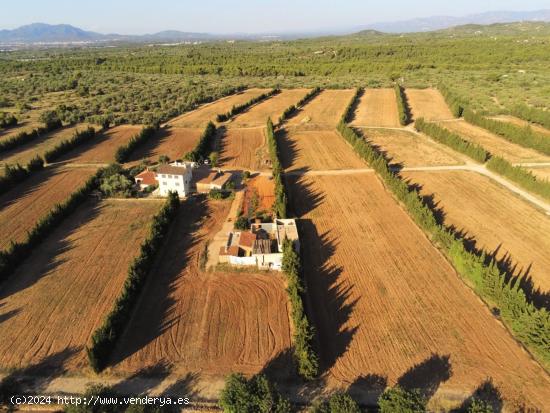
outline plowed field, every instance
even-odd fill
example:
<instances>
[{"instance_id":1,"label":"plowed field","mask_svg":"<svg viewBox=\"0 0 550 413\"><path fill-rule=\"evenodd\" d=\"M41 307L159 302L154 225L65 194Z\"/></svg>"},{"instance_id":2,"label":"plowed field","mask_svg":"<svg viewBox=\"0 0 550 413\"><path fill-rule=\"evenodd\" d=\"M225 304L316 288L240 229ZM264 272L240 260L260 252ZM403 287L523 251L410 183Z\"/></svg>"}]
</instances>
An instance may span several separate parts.
<instances>
[{"instance_id":1,"label":"plowed field","mask_svg":"<svg viewBox=\"0 0 550 413\"><path fill-rule=\"evenodd\" d=\"M287 125L303 128L317 128L332 129L336 127L346 107L355 93L355 90L334 90L328 89L323 91L303 107L295 116L288 120Z\"/></svg>"},{"instance_id":2,"label":"plowed field","mask_svg":"<svg viewBox=\"0 0 550 413\"><path fill-rule=\"evenodd\" d=\"M403 175L413 182L422 185L422 195L436 194L434 200L445 213L445 223L465 232L466 236L476 241L476 246L490 253L498 249L497 258L510 257L518 274L528 273L536 287L546 292L550 291L550 236L550 217L521 199L515 197L508 191L484 176L472 172L462 171L440 171L436 172L407 172ZM496 207L504 204L506 207Z\"/></svg>"},{"instance_id":3,"label":"plowed field","mask_svg":"<svg viewBox=\"0 0 550 413\"><path fill-rule=\"evenodd\" d=\"M360 158L355 155L346 142L336 131L301 131L292 129L288 132L281 132L277 138L279 144L283 167L288 171L299 170L322 170L360 168L366 168L368 167Z\"/></svg>"},{"instance_id":4,"label":"plowed field","mask_svg":"<svg viewBox=\"0 0 550 413\"><path fill-rule=\"evenodd\" d=\"M358 126L400 127L395 91L392 89L366 89L355 112L355 116L351 124Z\"/></svg>"},{"instance_id":5,"label":"plowed field","mask_svg":"<svg viewBox=\"0 0 550 413\"><path fill-rule=\"evenodd\" d=\"M526 148L508 141L484 129L461 120L460 121L444 122L440 123L440 125L450 130L455 132L465 139L478 143L493 154L500 156L513 163L530 162L550 162L550 157L542 154L532 149Z\"/></svg>"},{"instance_id":6,"label":"plowed field","mask_svg":"<svg viewBox=\"0 0 550 413\"><path fill-rule=\"evenodd\" d=\"M173 126L192 128L204 128L209 121L215 121L215 119L218 114L228 112L234 106L246 103L253 98L269 91L271 89L262 89L252 88L237 94L231 95L201 106L193 111L185 113L171 120L169 123Z\"/></svg>"},{"instance_id":7,"label":"plowed field","mask_svg":"<svg viewBox=\"0 0 550 413\"><path fill-rule=\"evenodd\" d=\"M386 377L389 384L406 379L438 396L450 392L456 397L466 397L489 376L508 400L523 397L542 408L550 397L550 380L548 374L530 358L473 292L464 285L452 268L386 191L374 175L350 175L343 179L339 176L301 177L289 183L291 209L304 220L301 224L301 239L311 316L316 328L321 346L321 365L328 374L328 383L351 384L358 390L368 391L370 374Z\"/></svg>"},{"instance_id":8,"label":"plowed field","mask_svg":"<svg viewBox=\"0 0 550 413\"><path fill-rule=\"evenodd\" d=\"M161 207L162 202L147 202L124 200L89 204L82 206L66 220L33 252L32 259L26 261L2 286L0 293L0 306L3 320L0 326L0 364L2 368L17 367L41 363L45 373L50 373L60 366L69 370L86 368L88 364L84 348L92 333L100 324L112 305L125 279L129 263L138 253L140 244L148 231L151 216Z\"/></svg>"},{"instance_id":9,"label":"plowed field","mask_svg":"<svg viewBox=\"0 0 550 413\"><path fill-rule=\"evenodd\" d=\"M16 241L22 241L28 232L41 217L45 216L56 204L64 201L94 173L96 169L84 168L78 168L62 170L48 168L19 184L12 190L0 196L0 231L2 235L0 239L0 250L6 248L11 240Z\"/></svg>"},{"instance_id":10,"label":"plowed field","mask_svg":"<svg viewBox=\"0 0 550 413\"><path fill-rule=\"evenodd\" d=\"M220 162L224 167L254 170L270 169L270 165L266 162L269 158L268 150L266 144L265 128L259 127L258 128L242 129L226 129L221 132L219 137L220 141Z\"/></svg>"},{"instance_id":11,"label":"plowed field","mask_svg":"<svg viewBox=\"0 0 550 413\"><path fill-rule=\"evenodd\" d=\"M427 88L429 89L406 89L406 94L413 119L424 118L425 120L434 121L438 120L451 119L454 117L450 111L441 93L436 89Z\"/></svg>"},{"instance_id":12,"label":"plowed field","mask_svg":"<svg viewBox=\"0 0 550 413\"><path fill-rule=\"evenodd\" d=\"M145 289L148 293L142 297L134 316L118 346L114 359L116 371L132 372L150 366L165 362L174 366L177 371L200 371L204 374L222 375L235 371L250 373L258 372L269 360L290 347L290 334L287 298L282 278L275 274L203 273L198 266L199 256L207 241L220 229L230 207L230 202L213 202L197 199L187 201L175 223L165 250Z\"/></svg>"},{"instance_id":13,"label":"plowed field","mask_svg":"<svg viewBox=\"0 0 550 413\"><path fill-rule=\"evenodd\" d=\"M288 90L283 90L278 94L252 107L244 113L235 117L233 121L227 127L252 127L263 126L266 124L268 117L272 119L273 123L277 123L278 119L287 108L295 104L307 94L310 89L286 89Z\"/></svg>"},{"instance_id":14,"label":"plowed field","mask_svg":"<svg viewBox=\"0 0 550 413\"><path fill-rule=\"evenodd\" d=\"M28 144L17 147L7 152L0 153L0 167L5 164L14 164L18 163L24 166L33 158L38 155L43 156L46 151L52 149L62 141L71 138L77 130L84 130L90 125L86 124L82 124L75 126L62 128L62 129L44 135L28 143ZM1 168L0 174L3 174L3 168Z\"/></svg>"},{"instance_id":15,"label":"plowed field","mask_svg":"<svg viewBox=\"0 0 550 413\"><path fill-rule=\"evenodd\" d=\"M143 159L147 159L154 162L158 161L159 156L164 155L168 156L171 160L180 159L188 152L194 149L203 131L202 129L196 129L173 127L167 127L159 131L156 138L139 147L131 156L131 161L138 161Z\"/></svg>"},{"instance_id":16,"label":"plowed field","mask_svg":"<svg viewBox=\"0 0 550 413\"><path fill-rule=\"evenodd\" d=\"M71 163L110 163L115 161L115 154L118 148L128 142L132 136L139 134L143 126L131 125L122 125L109 129L103 133L99 133L88 143L79 146L60 159L60 161L65 161Z\"/></svg>"},{"instance_id":17,"label":"plowed field","mask_svg":"<svg viewBox=\"0 0 550 413\"><path fill-rule=\"evenodd\" d=\"M405 166L419 166L454 165L463 164L464 162L460 160L460 155L450 149L431 140L424 136L405 131L373 129L364 129L363 133L371 143L379 147L386 155L390 160L391 164L399 164Z\"/></svg>"}]
</instances>

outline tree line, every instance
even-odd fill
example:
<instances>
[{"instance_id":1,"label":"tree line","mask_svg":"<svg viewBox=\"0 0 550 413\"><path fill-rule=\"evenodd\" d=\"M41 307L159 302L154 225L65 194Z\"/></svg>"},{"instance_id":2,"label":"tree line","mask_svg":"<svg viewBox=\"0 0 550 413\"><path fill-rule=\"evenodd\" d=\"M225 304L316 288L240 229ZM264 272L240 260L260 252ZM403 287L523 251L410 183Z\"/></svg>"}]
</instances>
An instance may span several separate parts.
<instances>
[{"instance_id":1,"label":"tree line","mask_svg":"<svg viewBox=\"0 0 550 413\"><path fill-rule=\"evenodd\" d=\"M538 180L536 176L529 171L519 166L514 166L502 157L494 156L486 163L487 169L491 170L511 180L519 185L523 188L543 197L550 200L550 181L546 180Z\"/></svg>"},{"instance_id":2,"label":"tree line","mask_svg":"<svg viewBox=\"0 0 550 413\"><path fill-rule=\"evenodd\" d=\"M46 151L44 154L44 158L46 162L50 163L63 155L67 153L76 147L84 143L89 141L95 137L96 133L95 129L92 127L88 127L86 130L82 131L77 130L71 138L63 140L50 150Z\"/></svg>"},{"instance_id":3,"label":"tree line","mask_svg":"<svg viewBox=\"0 0 550 413\"><path fill-rule=\"evenodd\" d=\"M30 160L27 165L23 167L19 164L11 165L5 165L4 170L4 175L0 177L0 195L14 188L19 183L27 179L35 172L42 170L44 166L44 161L40 156L36 156Z\"/></svg>"},{"instance_id":4,"label":"tree line","mask_svg":"<svg viewBox=\"0 0 550 413\"><path fill-rule=\"evenodd\" d=\"M60 225L62 221L72 214L78 206L82 204L93 190L97 189L100 175L103 171L100 170L92 176L78 189L74 192L63 202L54 206L45 216L41 218L27 234L25 240L18 242L12 241L7 249L0 252L0 280L6 279L16 268L26 258L31 254L34 249Z\"/></svg>"},{"instance_id":5,"label":"tree line","mask_svg":"<svg viewBox=\"0 0 550 413\"><path fill-rule=\"evenodd\" d=\"M522 104L516 104L510 111L511 114L527 121L531 122L536 123L546 128L550 129L550 111L546 111L530 106L520 103Z\"/></svg>"},{"instance_id":6,"label":"tree line","mask_svg":"<svg viewBox=\"0 0 550 413\"><path fill-rule=\"evenodd\" d=\"M508 122L494 120L487 118L480 114L466 109L463 114L465 120L475 125L479 126L492 132L515 144L534 149L546 155L550 155L550 137L534 132L529 126L525 127L521 127Z\"/></svg>"},{"instance_id":7,"label":"tree line","mask_svg":"<svg viewBox=\"0 0 550 413\"><path fill-rule=\"evenodd\" d=\"M504 273L500 272L494 259L490 260L485 255L477 255L466 248L464 239L458 238L456 233L438 224L433 212L424 202L417 190L411 187L398 175L392 171L383 155L379 152L342 120L338 126L339 132L352 146L358 155L368 162L396 197L405 207L415 222L431 235L431 239L444 250L457 272L474 285L475 291L486 301L499 310L503 320L513 332L516 338L528 347L547 367L550 363L550 315L546 309L538 309L528 300L524 291L517 280L508 279Z\"/></svg>"},{"instance_id":8,"label":"tree line","mask_svg":"<svg viewBox=\"0 0 550 413\"><path fill-rule=\"evenodd\" d=\"M216 118L216 122L224 122L241 113L248 109L249 107L266 99L279 93L281 89L275 88L270 91L253 98L246 102L242 104L233 106L228 112L222 114L218 114Z\"/></svg>"},{"instance_id":9,"label":"tree line","mask_svg":"<svg viewBox=\"0 0 550 413\"><path fill-rule=\"evenodd\" d=\"M278 118L278 125L282 124L286 120L293 115L306 104L321 92L322 88L316 87L310 91L299 101L294 105L289 106L291 107L286 108L282 115Z\"/></svg>"},{"instance_id":10,"label":"tree line","mask_svg":"<svg viewBox=\"0 0 550 413\"><path fill-rule=\"evenodd\" d=\"M39 127L34 129L30 132L22 131L11 137L7 139L0 141L0 152L5 152L12 149L26 144L31 142L47 133L51 132L62 127L61 121L53 123L47 124L43 127Z\"/></svg>"},{"instance_id":11,"label":"tree line","mask_svg":"<svg viewBox=\"0 0 550 413\"><path fill-rule=\"evenodd\" d=\"M275 213L278 218L287 218L287 199L282 178L282 171L283 169L279 157L279 150L275 135L273 124L270 117L267 122L267 139L270 156L272 164L272 172L275 185L275 200L273 208Z\"/></svg>"},{"instance_id":12,"label":"tree line","mask_svg":"<svg viewBox=\"0 0 550 413\"><path fill-rule=\"evenodd\" d=\"M457 134L450 131L434 123L427 122L422 118L420 118L415 121L415 128L419 131L425 133L437 141L448 146L457 151L464 154L473 159L481 163L485 163L489 159L490 155L481 145L476 144L464 139Z\"/></svg>"},{"instance_id":13,"label":"tree line","mask_svg":"<svg viewBox=\"0 0 550 413\"><path fill-rule=\"evenodd\" d=\"M294 355L298 368L298 374L306 380L312 380L318 376L319 372L319 364L318 357L313 347L313 342L315 335L315 331L309 321L304 309L303 295L305 291L301 276L302 269L300 255L296 252L292 241L285 239L283 243L283 252L282 269L287 279L287 290L291 306L291 317L293 321L294 332L293 337Z\"/></svg>"},{"instance_id":14,"label":"tree line","mask_svg":"<svg viewBox=\"0 0 550 413\"><path fill-rule=\"evenodd\" d=\"M458 118L461 117L464 111L468 107L468 102L462 97L457 95L452 91L443 83L439 83L438 88L444 98L454 117Z\"/></svg>"},{"instance_id":15,"label":"tree line","mask_svg":"<svg viewBox=\"0 0 550 413\"><path fill-rule=\"evenodd\" d=\"M397 84L394 87L397 102L398 112L400 124L404 126L410 123L411 117L410 109L408 103L406 95L404 89L401 85Z\"/></svg>"},{"instance_id":16,"label":"tree line","mask_svg":"<svg viewBox=\"0 0 550 413\"><path fill-rule=\"evenodd\" d=\"M127 276L121 292L115 302L112 309L103 322L93 333L90 346L86 349L90 365L94 371L99 372L105 368L118 339L122 335L152 267L154 261L161 248L168 233L170 225L176 215L180 202L177 193L170 192L165 204L157 214L153 217L148 237L141 244L139 256L135 258L129 267Z\"/></svg>"},{"instance_id":17,"label":"tree line","mask_svg":"<svg viewBox=\"0 0 550 413\"><path fill-rule=\"evenodd\" d=\"M196 162L201 161L208 158L211 151L212 146L215 139L217 130L215 124L210 121L207 125L194 149L184 155L184 159L189 161Z\"/></svg>"},{"instance_id":18,"label":"tree line","mask_svg":"<svg viewBox=\"0 0 550 413\"><path fill-rule=\"evenodd\" d=\"M118 148L115 154L115 160L119 163L123 163L127 161L132 153L140 146L144 144L155 136L159 128L159 124L158 123L154 125L150 125L143 127L141 131L137 134L131 137L131 138L127 143L123 145Z\"/></svg>"}]
</instances>

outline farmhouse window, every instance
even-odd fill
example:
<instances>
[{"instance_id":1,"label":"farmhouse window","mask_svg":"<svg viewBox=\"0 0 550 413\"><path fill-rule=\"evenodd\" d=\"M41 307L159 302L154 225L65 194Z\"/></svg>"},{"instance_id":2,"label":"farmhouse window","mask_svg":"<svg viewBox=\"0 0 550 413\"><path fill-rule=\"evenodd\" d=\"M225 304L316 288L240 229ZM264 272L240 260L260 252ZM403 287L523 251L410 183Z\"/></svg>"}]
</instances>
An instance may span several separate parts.
<instances>
[{"instance_id":1,"label":"farmhouse window","mask_svg":"<svg viewBox=\"0 0 550 413\"><path fill-rule=\"evenodd\" d=\"M178 182L175 183L176 186L180 186L180 183Z\"/></svg>"},{"instance_id":2,"label":"farmhouse window","mask_svg":"<svg viewBox=\"0 0 550 413\"><path fill-rule=\"evenodd\" d=\"M169 180L170 179L172 178L172 175L169 175L167 176Z\"/></svg>"},{"instance_id":3,"label":"farmhouse window","mask_svg":"<svg viewBox=\"0 0 550 413\"><path fill-rule=\"evenodd\" d=\"M164 181L163 180L162 185L166 185L168 184Z\"/></svg>"}]
</instances>

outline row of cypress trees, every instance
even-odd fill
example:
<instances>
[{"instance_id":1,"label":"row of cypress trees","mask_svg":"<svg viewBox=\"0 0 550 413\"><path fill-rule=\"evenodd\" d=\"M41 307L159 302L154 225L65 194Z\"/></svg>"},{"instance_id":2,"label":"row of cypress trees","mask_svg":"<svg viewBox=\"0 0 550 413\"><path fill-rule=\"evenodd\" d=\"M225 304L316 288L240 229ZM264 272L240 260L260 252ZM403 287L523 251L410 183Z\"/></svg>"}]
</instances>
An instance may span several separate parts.
<instances>
[{"instance_id":1,"label":"row of cypress trees","mask_svg":"<svg viewBox=\"0 0 550 413\"><path fill-rule=\"evenodd\" d=\"M50 163L61 156L65 154L76 147L90 140L95 137L96 132L93 127L89 127L83 131L76 131L72 137L68 139L63 140L53 148L44 153L44 158L46 162Z\"/></svg>"},{"instance_id":2,"label":"row of cypress trees","mask_svg":"<svg viewBox=\"0 0 550 413\"><path fill-rule=\"evenodd\" d=\"M43 169L44 165L44 160L40 156L36 156L29 161L27 165L23 167L19 164L11 165L6 165L4 168L4 175L0 177L0 195L14 188L16 184L20 183L30 177L33 173Z\"/></svg>"},{"instance_id":3,"label":"row of cypress trees","mask_svg":"<svg viewBox=\"0 0 550 413\"><path fill-rule=\"evenodd\" d=\"M152 125L144 126L140 132L132 137L130 139L125 145L120 146L117 150L115 154L115 158L116 162L121 163L126 162L133 151L140 146L154 137L159 127L159 123Z\"/></svg>"},{"instance_id":4,"label":"row of cypress trees","mask_svg":"<svg viewBox=\"0 0 550 413\"><path fill-rule=\"evenodd\" d=\"M492 132L515 144L534 149L546 155L550 155L550 137L534 132L531 127L521 127L508 122L499 121L487 118L484 116L471 110L467 109L463 114L465 120L475 125L479 126Z\"/></svg>"},{"instance_id":5,"label":"row of cypress trees","mask_svg":"<svg viewBox=\"0 0 550 413\"><path fill-rule=\"evenodd\" d=\"M214 123L210 121L207 125L197 144L193 150L185 154L184 159L195 162L206 159L209 155L212 147L213 142L215 138L217 129Z\"/></svg>"},{"instance_id":6,"label":"row of cypress trees","mask_svg":"<svg viewBox=\"0 0 550 413\"><path fill-rule=\"evenodd\" d=\"M297 112L301 108L321 92L322 89L320 87L316 87L310 91L299 101L295 104L290 106L291 107L286 108L282 115L279 117L278 122L279 126L281 124L286 120Z\"/></svg>"},{"instance_id":7,"label":"row of cypress trees","mask_svg":"<svg viewBox=\"0 0 550 413\"><path fill-rule=\"evenodd\" d=\"M515 105L510 111L511 114L527 121L539 124L549 129L550 129L550 111L546 111L521 103Z\"/></svg>"},{"instance_id":8,"label":"row of cypress trees","mask_svg":"<svg viewBox=\"0 0 550 413\"><path fill-rule=\"evenodd\" d=\"M30 132L23 131L7 139L2 140L0 143L0 152L5 152L12 149L23 145L29 143L45 134L53 131L58 129L62 127L61 121L57 119L57 121L48 124L43 127L39 127L34 129Z\"/></svg>"},{"instance_id":9,"label":"row of cypress trees","mask_svg":"<svg viewBox=\"0 0 550 413\"><path fill-rule=\"evenodd\" d=\"M15 116L11 114L7 114L4 112L0 112L0 129L10 128L15 126L18 124L18 120Z\"/></svg>"},{"instance_id":10,"label":"row of cypress trees","mask_svg":"<svg viewBox=\"0 0 550 413\"><path fill-rule=\"evenodd\" d=\"M540 180L528 170L519 166L514 166L509 162L503 158L498 156L493 156L486 164L487 169L495 172L513 181L523 188L531 192L550 200L550 181L546 180Z\"/></svg>"},{"instance_id":11,"label":"row of cypress trees","mask_svg":"<svg viewBox=\"0 0 550 413\"><path fill-rule=\"evenodd\" d=\"M275 197L274 210L278 218L287 218L287 199L284 186L282 179L282 171L283 169L279 157L279 150L275 135L273 123L269 117L267 124L267 139L269 151L272 163L272 172L275 185Z\"/></svg>"},{"instance_id":12,"label":"row of cypress trees","mask_svg":"<svg viewBox=\"0 0 550 413\"><path fill-rule=\"evenodd\" d=\"M226 112L227 113L218 114L216 120L218 122L224 122L241 113L248 109L251 106L281 92L279 88L275 88L270 91L253 98L246 102L242 104L238 105L232 107L230 111Z\"/></svg>"},{"instance_id":13,"label":"row of cypress trees","mask_svg":"<svg viewBox=\"0 0 550 413\"><path fill-rule=\"evenodd\" d=\"M301 276L301 263L299 254L295 250L292 241L285 239L283 246L283 254L282 269L287 279L287 291L291 305L291 315L293 322L294 332L293 337L294 355L298 368L298 372L300 376L307 380L311 380L318 376L319 372L319 366L318 357L313 347L313 340L315 336L315 330L311 325L305 313L302 296L305 291Z\"/></svg>"},{"instance_id":14,"label":"row of cypress trees","mask_svg":"<svg viewBox=\"0 0 550 413\"><path fill-rule=\"evenodd\" d=\"M438 90L440 91L452 113L454 117L458 118L461 117L464 111L467 107L468 103L463 97L457 95L452 91L444 84L440 83L438 86Z\"/></svg>"},{"instance_id":15,"label":"row of cypress trees","mask_svg":"<svg viewBox=\"0 0 550 413\"><path fill-rule=\"evenodd\" d=\"M396 97L400 124L404 126L410 123L411 119L411 115L410 110L407 99L404 89L401 85L397 84L394 86Z\"/></svg>"},{"instance_id":16,"label":"row of cypress trees","mask_svg":"<svg viewBox=\"0 0 550 413\"><path fill-rule=\"evenodd\" d=\"M483 299L499 311L502 319L518 339L536 355L546 366L550 365L550 313L544 308L537 309L528 299L518 280L512 279L508 280L505 274L499 270L496 262L483 255L477 255L467 249L463 239L455 238L455 234L448 229L438 224L432 210L424 202L417 190L411 187L391 170L384 156L359 135L342 119L338 126L339 132L352 146L358 155L367 161L385 183L387 187L404 206L417 224L431 235L433 242L441 247L457 270Z\"/></svg>"},{"instance_id":17,"label":"row of cypress trees","mask_svg":"<svg viewBox=\"0 0 550 413\"><path fill-rule=\"evenodd\" d=\"M64 219L74 212L75 209L84 202L91 192L98 187L99 179L102 170L100 170L92 176L78 189L69 196L64 202L57 204L43 217L34 226L27 234L26 239L20 242L11 242L10 246L5 250L0 252L0 281L9 276L22 261L31 253L33 249L56 229Z\"/></svg>"},{"instance_id":18,"label":"row of cypress trees","mask_svg":"<svg viewBox=\"0 0 550 413\"><path fill-rule=\"evenodd\" d=\"M490 155L481 145L476 144L464 139L457 134L447 129L442 127L435 123L426 122L423 118L420 118L415 121L415 129L428 135L437 141L448 146L457 151L464 154L481 163L485 163L489 159Z\"/></svg>"},{"instance_id":19,"label":"row of cypress trees","mask_svg":"<svg viewBox=\"0 0 550 413\"><path fill-rule=\"evenodd\" d=\"M147 277L151 270L154 261L168 233L170 225L176 215L180 202L177 193L171 192L161 210L153 217L148 237L141 243L140 253L129 266L127 277L120 294L117 298L112 309L103 322L101 326L96 329L92 336L91 345L86 348L89 362L94 371L98 372L104 369L117 341L122 334L130 318L133 309L145 284Z\"/></svg>"}]
</instances>

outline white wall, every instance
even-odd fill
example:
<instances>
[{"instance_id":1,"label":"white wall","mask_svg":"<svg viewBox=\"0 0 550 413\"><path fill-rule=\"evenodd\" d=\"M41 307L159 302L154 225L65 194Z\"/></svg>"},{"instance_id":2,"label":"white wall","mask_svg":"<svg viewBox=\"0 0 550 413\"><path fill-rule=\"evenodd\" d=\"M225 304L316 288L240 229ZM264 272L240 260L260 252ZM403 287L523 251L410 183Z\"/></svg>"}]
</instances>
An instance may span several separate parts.
<instances>
[{"instance_id":1,"label":"white wall","mask_svg":"<svg viewBox=\"0 0 550 413\"><path fill-rule=\"evenodd\" d=\"M169 191L177 192L180 197L184 197L188 195L190 191L191 179L192 173L187 173L186 175L182 175L160 174L156 177L159 183L159 192L161 196L168 196Z\"/></svg>"}]
</instances>

